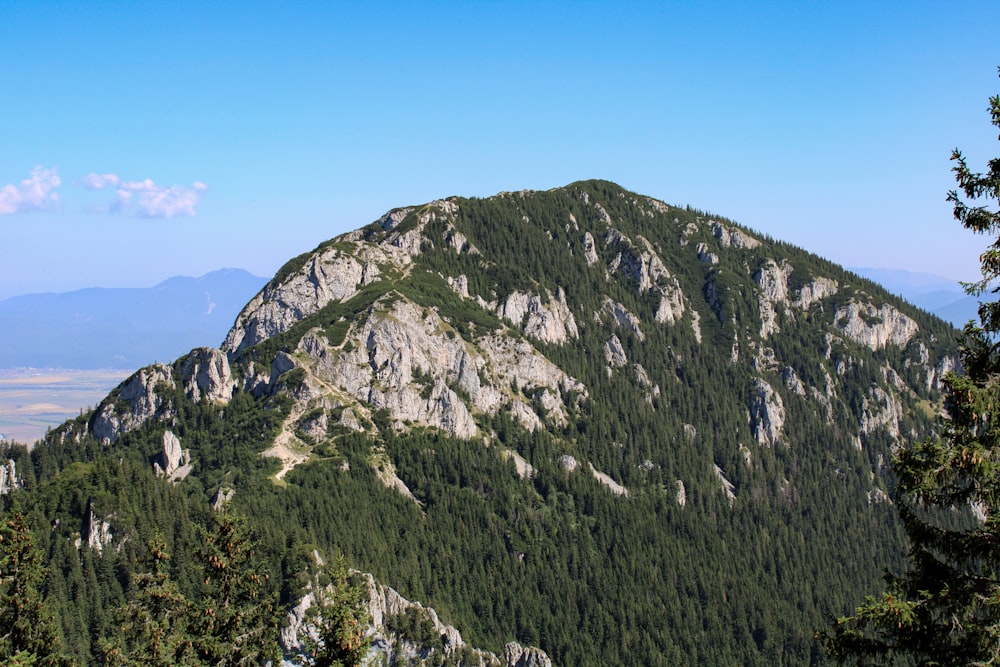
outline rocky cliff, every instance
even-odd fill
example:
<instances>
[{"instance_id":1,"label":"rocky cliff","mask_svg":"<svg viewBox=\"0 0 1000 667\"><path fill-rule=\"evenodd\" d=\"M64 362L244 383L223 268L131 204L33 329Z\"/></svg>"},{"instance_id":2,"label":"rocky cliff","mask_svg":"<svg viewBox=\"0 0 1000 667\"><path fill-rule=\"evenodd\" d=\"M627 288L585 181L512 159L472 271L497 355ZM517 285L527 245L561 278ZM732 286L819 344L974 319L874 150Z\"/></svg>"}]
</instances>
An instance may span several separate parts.
<instances>
[{"instance_id":1,"label":"rocky cliff","mask_svg":"<svg viewBox=\"0 0 1000 667\"><path fill-rule=\"evenodd\" d=\"M270 476L283 512L291 505L326 537L339 531L355 564L408 562L398 578L442 603L489 641L499 664L544 664L496 638L536 642L561 665L599 653L604 661L670 661L668 646L697 646L669 630L701 621L742 628L718 640L717 660L764 664L811 642L811 631L792 620L833 614L839 602L809 597L832 575L841 591L875 577L902 551L895 532L869 526L891 487L886 462L906 439L933 436L942 375L957 368L953 329L828 261L715 216L633 194L607 182L588 181L545 192L502 193L487 199L452 198L395 210L288 262L240 313L220 349L197 349L172 364L146 367L128 379L89 415L52 432L50 442L141 446L149 468L209 498L223 493L237 506L258 470ZM562 628L590 623L596 632L618 616L635 642L628 653ZM725 622L684 607L689 596L744 610ZM421 553L385 555L419 534ZM323 494L337 494L350 516L324 504ZM485 576L491 582L490 595L469 596ZM233 462L236 447L256 458L252 464ZM698 566L717 562L719 572L707 579ZM599 586L611 596L594 600L585 586ZM847 562L865 564L859 574L842 571ZM732 553L723 563L703 549ZM376 575L395 586L389 566ZM641 579L652 588L640 595L633 584ZM761 599L776 614L753 611ZM785 636L782 650L764 638ZM871 550L876 532L885 545ZM694 539L708 525L712 537Z\"/></svg>"}]
</instances>

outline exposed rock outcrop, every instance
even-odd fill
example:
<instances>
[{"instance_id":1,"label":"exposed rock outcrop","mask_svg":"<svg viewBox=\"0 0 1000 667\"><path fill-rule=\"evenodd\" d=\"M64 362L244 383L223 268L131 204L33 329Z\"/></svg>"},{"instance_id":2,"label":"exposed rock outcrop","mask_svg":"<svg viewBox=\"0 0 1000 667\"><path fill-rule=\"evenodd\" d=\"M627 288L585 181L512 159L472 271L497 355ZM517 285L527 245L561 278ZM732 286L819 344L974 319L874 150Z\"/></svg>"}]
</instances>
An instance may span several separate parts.
<instances>
[{"instance_id":1,"label":"exposed rock outcrop","mask_svg":"<svg viewBox=\"0 0 1000 667\"><path fill-rule=\"evenodd\" d=\"M89 428L96 438L109 442L117 440L120 436L137 428L155 416L163 417L170 404L157 393L157 385L173 386L174 381L172 368L159 363L139 370L119 386L117 394L113 393L100 404L91 418Z\"/></svg>"},{"instance_id":2,"label":"exposed rock outcrop","mask_svg":"<svg viewBox=\"0 0 1000 667\"><path fill-rule=\"evenodd\" d=\"M546 343L562 344L579 336L576 321L566 302L566 296L563 289L559 288L554 298L549 293L544 304L540 295L520 292L513 292L497 310L497 314L521 329L526 334Z\"/></svg>"},{"instance_id":3,"label":"exposed rock outcrop","mask_svg":"<svg viewBox=\"0 0 1000 667\"><path fill-rule=\"evenodd\" d=\"M318 311L332 301L340 301L354 295L357 289L373 282L380 274L379 263L404 264L409 255L404 250L395 253L367 244L357 242L349 253L335 246L326 251L309 257L303 269L292 273L279 282L271 281L241 312L223 344L223 350L232 355L287 330L296 323Z\"/></svg>"},{"instance_id":4,"label":"exposed rock outcrop","mask_svg":"<svg viewBox=\"0 0 1000 667\"><path fill-rule=\"evenodd\" d=\"M713 235L717 238L722 247L734 247L740 249L752 249L760 246L760 241L739 229L725 225L717 221L709 221Z\"/></svg>"},{"instance_id":5,"label":"exposed rock outcrop","mask_svg":"<svg viewBox=\"0 0 1000 667\"><path fill-rule=\"evenodd\" d=\"M570 455L561 455L559 459L559 464L562 469L567 472L574 472L579 464L576 458Z\"/></svg>"},{"instance_id":6,"label":"exposed rock outcrop","mask_svg":"<svg viewBox=\"0 0 1000 667\"><path fill-rule=\"evenodd\" d=\"M367 589L367 611L370 623L366 633L371 640L371 646L365 664L397 664L414 665L427 664L427 660L457 655L460 651L464 659L471 659L484 667L551 667L551 661L541 649L523 646L516 642L506 643L502 656L468 646L458 629L442 621L434 609L406 599L395 590L376 581L372 575L358 573ZM281 631L280 640L285 659L282 665L293 665L292 659L306 651L306 638L317 639L317 631L308 611L317 603L314 589L308 591L287 614L285 627ZM412 643L410 638L396 635L389 629L394 619L412 615L416 616L429 624L440 641L439 647L430 647Z\"/></svg>"},{"instance_id":7,"label":"exposed rock outcrop","mask_svg":"<svg viewBox=\"0 0 1000 667\"><path fill-rule=\"evenodd\" d=\"M581 240L584 250L584 256L587 264L591 266L596 264L600 261L596 251L596 243L594 237L590 232L587 232L582 235Z\"/></svg>"},{"instance_id":8,"label":"exposed rock outcrop","mask_svg":"<svg viewBox=\"0 0 1000 667\"><path fill-rule=\"evenodd\" d=\"M684 297L679 281L669 273L653 246L645 237L639 236L636 243L619 231L612 228L605 237L605 245L619 251L607 267L610 273L619 273L635 283L639 292L657 294L661 297L655 316L656 322L673 324L681 318L685 310Z\"/></svg>"},{"instance_id":9,"label":"exposed rock outcrop","mask_svg":"<svg viewBox=\"0 0 1000 667\"><path fill-rule=\"evenodd\" d=\"M153 467L156 475L166 477L172 481L181 481L191 472L191 462L190 451L182 448L179 438L168 429L163 435L163 450L154 457Z\"/></svg>"},{"instance_id":10,"label":"exposed rock outcrop","mask_svg":"<svg viewBox=\"0 0 1000 667\"><path fill-rule=\"evenodd\" d=\"M751 394L750 407L750 419L752 433L760 445L771 446L778 443L781 433L785 418L785 409L781 398L771 385L758 377L754 382Z\"/></svg>"},{"instance_id":11,"label":"exposed rock outcrop","mask_svg":"<svg viewBox=\"0 0 1000 667\"><path fill-rule=\"evenodd\" d=\"M881 387L873 384L864 400L861 417L860 435L866 437L879 428L886 428L889 434L894 438L900 438L900 422L903 418L903 406L896 396L888 393Z\"/></svg>"},{"instance_id":12,"label":"exposed rock outcrop","mask_svg":"<svg viewBox=\"0 0 1000 667\"><path fill-rule=\"evenodd\" d=\"M631 330L641 343L645 339L645 335L642 331L639 318L632 313L624 306L618 302L605 296L601 309L595 316L598 321L602 322L606 319L618 327Z\"/></svg>"},{"instance_id":13,"label":"exposed rock outcrop","mask_svg":"<svg viewBox=\"0 0 1000 667\"><path fill-rule=\"evenodd\" d=\"M226 404L231 399L237 383L232 374L227 355L219 350L211 348L196 348L183 358L180 367L181 376L187 398L195 403L203 399L210 402Z\"/></svg>"},{"instance_id":14,"label":"exposed rock outcrop","mask_svg":"<svg viewBox=\"0 0 1000 667\"><path fill-rule=\"evenodd\" d=\"M609 374L612 368L625 366L629 362L621 342L616 335L612 335L604 345L604 352L605 358L609 366Z\"/></svg>"},{"instance_id":15,"label":"exposed rock outcrop","mask_svg":"<svg viewBox=\"0 0 1000 667\"><path fill-rule=\"evenodd\" d=\"M716 253L710 252L707 244L701 242L696 245L696 250L699 261L707 264L714 265L719 263L719 257Z\"/></svg>"},{"instance_id":16,"label":"exposed rock outcrop","mask_svg":"<svg viewBox=\"0 0 1000 667\"><path fill-rule=\"evenodd\" d=\"M458 209L455 202L441 200L429 203L417 212L418 222L415 228L399 234L397 227L414 209L403 209L391 212L380 220L381 227L390 234L379 244L363 241L359 231L337 237L306 258L300 268L272 281L242 310L221 349L231 356L272 336L285 332L295 323L318 311L331 302L344 300L354 295L358 289L375 282L386 271L403 271L422 250L424 240L423 229L429 221L440 219L454 219Z\"/></svg>"},{"instance_id":17,"label":"exposed rock outcrop","mask_svg":"<svg viewBox=\"0 0 1000 667\"><path fill-rule=\"evenodd\" d=\"M76 545L78 549L85 545L90 549L100 554L113 540L110 521L111 517L96 517L92 502L88 502L79 540Z\"/></svg>"},{"instance_id":18,"label":"exposed rock outcrop","mask_svg":"<svg viewBox=\"0 0 1000 667\"><path fill-rule=\"evenodd\" d=\"M808 310L812 304L834 295L838 292L839 287L837 282L831 279L823 277L816 277L809 283L805 285L800 289L798 298L795 302L797 306L803 310Z\"/></svg>"},{"instance_id":19,"label":"exposed rock outcrop","mask_svg":"<svg viewBox=\"0 0 1000 667\"><path fill-rule=\"evenodd\" d=\"M721 484L721 487L727 499L729 506L732 507L736 501L735 486L731 481L727 479L722 468L716 464L714 466L714 471Z\"/></svg>"},{"instance_id":20,"label":"exposed rock outcrop","mask_svg":"<svg viewBox=\"0 0 1000 667\"><path fill-rule=\"evenodd\" d=\"M9 459L2 465L0 465L0 495L8 495L21 486L21 481L18 479L16 471L16 463L13 459Z\"/></svg>"},{"instance_id":21,"label":"exposed rock outcrop","mask_svg":"<svg viewBox=\"0 0 1000 667\"><path fill-rule=\"evenodd\" d=\"M398 423L410 422L439 428L464 439L478 434L473 412L493 415L505 408L525 426L533 430L541 424L530 403L537 398L547 409L546 419L562 424L568 415L561 396L566 392L585 394L583 386L556 367L526 341L500 333L479 336L473 344L455 335L443 335L445 331L453 331L437 312L401 299L374 309L364 324L349 334L350 345L335 347L318 330L304 335L297 350L305 356L304 366L323 386L349 404L360 403L375 409L386 408Z\"/></svg>"},{"instance_id":22,"label":"exposed rock outcrop","mask_svg":"<svg viewBox=\"0 0 1000 667\"><path fill-rule=\"evenodd\" d=\"M873 350L879 350L889 345L904 347L917 332L919 328L915 321L887 303L878 308L870 303L861 304L853 300L845 306L838 309L834 315L834 325L849 338Z\"/></svg>"},{"instance_id":23,"label":"exposed rock outcrop","mask_svg":"<svg viewBox=\"0 0 1000 667\"><path fill-rule=\"evenodd\" d=\"M591 472L595 479L608 488L616 495L621 496L628 496L629 494L628 489L617 482L610 476L596 469L592 464L588 464Z\"/></svg>"},{"instance_id":24,"label":"exposed rock outcrop","mask_svg":"<svg viewBox=\"0 0 1000 667\"><path fill-rule=\"evenodd\" d=\"M753 279L760 288L762 297L772 303L785 303L788 299L788 277L792 271L792 266L783 260L780 265L772 259L767 259L754 275Z\"/></svg>"},{"instance_id":25,"label":"exposed rock outcrop","mask_svg":"<svg viewBox=\"0 0 1000 667\"><path fill-rule=\"evenodd\" d=\"M507 667L551 667L551 661L545 653L539 649L531 647L526 648L515 642L510 642L505 645L504 650L504 660Z\"/></svg>"}]
</instances>

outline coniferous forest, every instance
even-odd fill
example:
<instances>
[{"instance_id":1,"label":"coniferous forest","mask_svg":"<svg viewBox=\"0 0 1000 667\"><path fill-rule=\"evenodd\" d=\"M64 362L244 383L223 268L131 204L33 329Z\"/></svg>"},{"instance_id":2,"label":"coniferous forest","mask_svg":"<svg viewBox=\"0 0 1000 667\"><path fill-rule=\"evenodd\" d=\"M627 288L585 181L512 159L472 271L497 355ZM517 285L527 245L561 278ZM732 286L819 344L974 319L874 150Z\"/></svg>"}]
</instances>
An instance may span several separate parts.
<instances>
[{"instance_id":1,"label":"coniferous forest","mask_svg":"<svg viewBox=\"0 0 1000 667\"><path fill-rule=\"evenodd\" d=\"M586 181L544 192L505 193L485 199L456 198L405 208L290 261L246 308L217 357L210 383L203 349L127 380L95 409L60 427L30 449L6 445L0 457L14 473L2 501L9 528L1 545L4 601L22 595L10 586L10 534L30 535L32 600L39 602L54 660L81 664L254 664L277 656L284 615L309 589L319 553L431 607L471 645L500 654L507 641L540 647L556 665L819 665L828 661L814 634L851 610L906 560L906 543L892 498L896 448L937 433L944 373L957 367L956 330L827 260L710 213L657 202L605 181ZM168 433L185 452L186 474L162 474ZM425 664L479 664L463 653L443 649L423 654ZM400 616L392 626L435 646L435 633ZM962 525L972 514L956 511L950 520Z\"/></svg>"}]
</instances>

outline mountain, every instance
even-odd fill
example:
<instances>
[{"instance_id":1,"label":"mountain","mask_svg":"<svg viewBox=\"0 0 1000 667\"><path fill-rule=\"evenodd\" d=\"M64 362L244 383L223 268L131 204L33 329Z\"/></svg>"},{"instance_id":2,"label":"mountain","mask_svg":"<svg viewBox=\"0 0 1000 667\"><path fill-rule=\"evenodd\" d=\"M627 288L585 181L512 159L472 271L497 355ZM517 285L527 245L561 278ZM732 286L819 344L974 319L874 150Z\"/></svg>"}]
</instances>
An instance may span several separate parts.
<instances>
[{"instance_id":1,"label":"mountain","mask_svg":"<svg viewBox=\"0 0 1000 667\"><path fill-rule=\"evenodd\" d=\"M198 277L172 277L150 288L91 288L63 293L28 294L0 300L0 369L25 367L89 369L108 368L136 368L157 361L169 361L195 347L220 342L241 308L267 281L240 269L223 269Z\"/></svg>"},{"instance_id":2,"label":"mountain","mask_svg":"<svg viewBox=\"0 0 1000 667\"><path fill-rule=\"evenodd\" d=\"M978 321L978 312L979 298L967 295L959 282L932 274L893 269L861 268L852 268L856 273L882 285L889 291L900 296L911 303L951 323L958 328L962 328L969 320Z\"/></svg>"},{"instance_id":3,"label":"mountain","mask_svg":"<svg viewBox=\"0 0 1000 667\"><path fill-rule=\"evenodd\" d=\"M224 502L251 523L272 576L267 584L289 610L306 598L300 572L315 550L335 554L405 597L431 606L473 644L499 655L507 642L538 646L555 665L823 664L813 633L853 607L906 557L904 540L892 501L891 456L904 441L933 435L943 375L957 366L954 328L853 273L793 246L765 238L727 219L635 194L607 181L585 181L543 192L510 192L483 199L455 197L400 209L290 260L240 312L220 349L197 348L170 364L153 364L134 373L93 410L55 429L30 452L8 447L10 482L27 506L51 568L50 597L75 655L86 661L95 655L94 638L109 629L108 602L126 596L123 574L140 567L149 535L165 538L181 586L198 596L198 527ZM434 659L473 665L444 642Z\"/></svg>"}]
</instances>

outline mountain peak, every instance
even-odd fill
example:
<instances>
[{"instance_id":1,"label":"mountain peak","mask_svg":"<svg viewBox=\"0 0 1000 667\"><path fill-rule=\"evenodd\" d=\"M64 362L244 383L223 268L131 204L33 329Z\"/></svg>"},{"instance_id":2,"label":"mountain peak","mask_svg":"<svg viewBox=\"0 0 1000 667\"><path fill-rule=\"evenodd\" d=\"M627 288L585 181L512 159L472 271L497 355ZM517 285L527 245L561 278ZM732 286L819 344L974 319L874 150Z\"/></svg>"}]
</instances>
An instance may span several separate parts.
<instances>
[{"instance_id":1,"label":"mountain peak","mask_svg":"<svg viewBox=\"0 0 1000 667\"><path fill-rule=\"evenodd\" d=\"M51 433L50 446L99 442L87 451L160 456L167 440L191 468L180 484L194 498L212 498L223 485L239 486L230 502L250 509L275 534L309 525L301 540L344 552L357 566L411 597L419 595L453 615L479 644L497 652L509 639L539 644L556 664L769 664L808 661L814 631L875 582L906 550L883 502L889 497L888 460L904 438L932 436L943 375L957 367L952 328L865 280L808 252L764 237L728 219L667 204L597 179L550 190L502 193L486 198L453 197L396 209L287 262L238 314L220 350L197 349L174 363L146 367L124 383L90 414Z\"/></svg>"}]
</instances>

